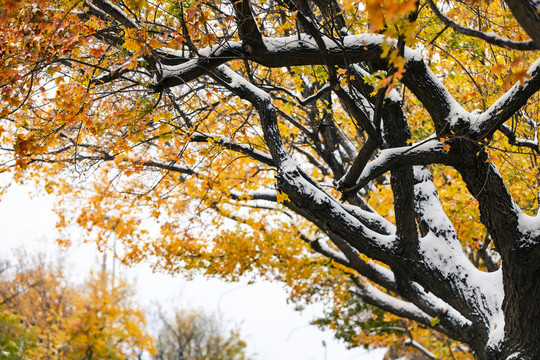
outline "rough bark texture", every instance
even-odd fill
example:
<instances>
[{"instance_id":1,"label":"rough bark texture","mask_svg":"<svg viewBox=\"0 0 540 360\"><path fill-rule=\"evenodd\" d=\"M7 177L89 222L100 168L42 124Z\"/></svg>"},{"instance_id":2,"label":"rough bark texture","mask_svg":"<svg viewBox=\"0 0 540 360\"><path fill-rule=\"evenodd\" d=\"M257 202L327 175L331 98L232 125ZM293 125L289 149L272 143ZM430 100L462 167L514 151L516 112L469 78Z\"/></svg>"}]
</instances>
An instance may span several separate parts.
<instances>
[{"instance_id":1,"label":"rough bark texture","mask_svg":"<svg viewBox=\"0 0 540 360\"><path fill-rule=\"evenodd\" d=\"M540 41L540 17L538 12L539 8L538 2L533 0L505 0L506 3L510 8L513 14L523 28L527 33L533 40L536 46L539 47Z\"/></svg>"}]
</instances>

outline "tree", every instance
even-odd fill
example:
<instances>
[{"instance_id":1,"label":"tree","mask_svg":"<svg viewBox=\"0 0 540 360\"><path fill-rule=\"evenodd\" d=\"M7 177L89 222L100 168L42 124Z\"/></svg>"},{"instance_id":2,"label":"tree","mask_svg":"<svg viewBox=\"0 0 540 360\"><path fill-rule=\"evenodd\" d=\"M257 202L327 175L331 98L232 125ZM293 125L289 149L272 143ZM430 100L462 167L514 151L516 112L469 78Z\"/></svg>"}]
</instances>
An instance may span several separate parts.
<instances>
[{"instance_id":1,"label":"tree","mask_svg":"<svg viewBox=\"0 0 540 360\"><path fill-rule=\"evenodd\" d=\"M153 340L145 331L145 315L132 301L133 294L129 285L121 280L111 292L110 275L103 271L91 274L83 284L75 285L68 280L65 269L60 260L56 262L47 261L42 255L34 256L26 254L19 257L17 265L11 265L7 262L6 270L0 278L0 302L3 308L0 314L0 325L11 331L2 332L0 339L1 351L9 352L6 359L14 359L18 356L25 359L132 359L139 358L144 351L153 352Z\"/></svg>"},{"instance_id":2,"label":"tree","mask_svg":"<svg viewBox=\"0 0 540 360\"><path fill-rule=\"evenodd\" d=\"M535 58L540 36L537 2L508 0L504 2L408 0L287 0L247 1L40 0L36 2L3 0L0 4L1 38L0 65L5 171L13 170L17 180L35 175L46 190L61 195L61 226L76 222L92 233L102 248L113 230L123 245L125 263L148 260L169 271L196 270L233 279L249 271L285 281L292 289L292 297L308 301L329 300L335 313L351 310L358 301L385 310L384 324L405 320L399 331L414 344L434 331L466 345L477 359L540 359L539 253L540 223L538 216L537 122L540 64ZM160 224L156 240L150 240L143 219L151 219ZM330 326L338 326L343 319L336 316Z\"/></svg>"},{"instance_id":3,"label":"tree","mask_svg":"<svg viewBox=\"0 0 540 360\"><path fill-rule=\"evenodd\" d=\"M161 326L157 340L155 360L204 360L208 359L217 360L243 360L248 359L245 353L246 344L241 338L237 329L229 330L225 328L221 319L214 315L205 313L200 311L177 311L170 321L164 313L159 314Z\"/></svg>"},{"instance_id":4,"label":"tree","mask_svg":"<svg viewBox=\"0 0 540 360\"><path fill-rule=\"evenodd\" d=\"M23 360L28 358L32 351L36 346L36 334L34 329L26 329L20 322L20 318L12 313L11 312L2 310L0 314L0 359L5 360Z\"/></svg>"}]
</instances>

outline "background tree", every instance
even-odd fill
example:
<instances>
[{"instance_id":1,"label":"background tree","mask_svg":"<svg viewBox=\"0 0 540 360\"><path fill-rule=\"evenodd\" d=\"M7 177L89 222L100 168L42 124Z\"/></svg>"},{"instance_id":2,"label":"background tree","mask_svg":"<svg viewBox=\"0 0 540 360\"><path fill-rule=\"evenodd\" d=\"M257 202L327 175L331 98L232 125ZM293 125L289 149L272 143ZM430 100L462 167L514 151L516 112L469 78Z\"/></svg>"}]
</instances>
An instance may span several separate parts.
<instances>
[{"instance_id":1,"label":"background tree","mask_svg":"<svg viewBox=\"0 0 540 360\"><path fill-rule=\"evenodd\" d=\"M35 330L26 328L21 322L20 318L9 311L4 310L0 307L0 359L5 360L21 360L28 359L32 354L32 352L36 346L36 342L37 338Z\"/></svg>"},{"instance_id":2,"label":"background tree","mask_svg":"<svg viewBox=\"0 0 540 360\"><path fill-rule=\"evenodd\" d=\"M123 245L125 263L147 260L168 271L195 270L232 279L248 272L287 282L296 301L327 301L331 327L350 332L340 313L351 317L358 301L386 311L382 316L368 307L363 321L376 320L385 325L350 337L352 345L368 340L379 346L401 339L418 348L422 341L436 357L451 357L464 344L477 359L540 359L539 246L537 139L538 90L540 86L540 64L536 59L540 5L533 0L496 2L472 1L364 0L205 1L73 0L1 1L0 74L5 170L14 172L17 180L35 175L46 190L64 196L60 202L61 226L76 222L93 234L102 249L113 230ZM160 229L149 236L142 219L153 219Z\"/></svg>"},{"instance_id":3,"label":"background tree","mask_svg":"<svg viewBox=\"0 0 540 360\"><path fill-rule=\"evenodd\" d=\"M193 310L177 311L172 318L160 312L159 316L161 325L157 339L155 360L204 360L208 359L217 360L223 359L240 360L245 360L249 359L245 352L246 344L240 337L239 330L226 328L223 321L215 315Z\"/></svg>"},{"instance_id":4,"label":"background tree","mask_svg":"<svg viewBox=\"0 0 540 360\"><path fill-rule=\"evenodd\" d=\"M5 299L4 294L1 295L2 301L0 304L0 359L5 360L22 360L29 357L37 342L37 336L35 329L25 327L21 321L20 317L14 314L10 311L4 309L4 304L11 299ZM0 274L2 274L8 270L7 264L3 262L0 262Z\"/></svg>"},{"instance_id":5,"label":"background tree","mask_svg":"<svg viewBox=\"0 0 540 360\"><path fill-rule=\"evenodd\" d=\"M0 298L3 308L1 324L9 327L11 331L2 334L10 339L4 351L10 352L9 359L14 359L18 356L35 359L136 359L145 351L153 352L153 340L145 331L145 315L134 303L132 290L128 284L120 279L112 291L109 273L102 271L91 274L83 284L75 285L69 280L61 259L54 262L45 260L44 256L31 256L25 254L20 256L16 265L9 265L0 278Z\"/></svg>"}]
</instances>

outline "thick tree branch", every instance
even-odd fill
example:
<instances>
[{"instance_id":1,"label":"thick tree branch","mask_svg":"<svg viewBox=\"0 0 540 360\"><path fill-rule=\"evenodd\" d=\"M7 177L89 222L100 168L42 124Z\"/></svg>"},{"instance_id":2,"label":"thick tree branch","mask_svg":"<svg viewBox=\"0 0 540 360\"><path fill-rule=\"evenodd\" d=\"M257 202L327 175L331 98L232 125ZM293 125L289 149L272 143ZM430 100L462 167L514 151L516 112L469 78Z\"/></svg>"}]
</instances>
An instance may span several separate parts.
<instances>
[{"instance_id":1,"label":"thick tree branch","mask_svg":"<svg viewBox=\"0 0 540 360\"><path fill-rule=\"evenodd\" d=\"M244 42L244 49L247 53L251 53L255 51L264 51L264 46L263 39L253 15L251 7L250 0L231 0L235 11L239 37Z\"/></svg>"},{"instance_id":2,"label":"thick tree branch","mask_svg":"<svg viewBox=\"0 0 540 360\"><path fill-rule=\"evenodd\" d=\"M532 39L537 47L538 49L540 46L540 17L539 13L540 9L540 4L534 0L505 0L506 4L508 5L516 19L526 32Z\"/></svg>"},{"instance_id":3,"label":"thick tree branch","mask_svg":"<svg viewBox=\"0 0 540 360\"><path fill-rule=\"evenodd\" d=\"M527 73L531 78L524 80L523 84L521 83L516 84L503 95L484 112L477 117L471 120L470 137L474 140L479 141L490 136L499 129L501 125L522 108L527 102L540 88L540 58L530 67Z\"/></svg>"},{"instance_id":4,"label":"thick tree branch","mask_svg":"<svg viewBox=\"0 0 540 360\"><path fill-rule=\"evenodd\" d=\"M344 196L352 194L368 184L372 180L395 168L416 165L425 165L433 163L452 164L458 158L446 152L444 147L445 145L436 139L431 138L422 142L408 146L382 150L376 159L367 164L353 186L343 190Z\"/></svg>"},{"instance_id":5,"label":"thick tree branch","mask_svg":"<svg viewBox=\"0 0 540 360\"><path fill-rule=\"evenodd\" d=\"M278 38L263 38L266 50L255 54L242 54L242 45L234 42L227 42L200 52L204 57L191 59L182 64L175 66L164 66L162 76L155 79L152 88L157 91L187 82L209 73L212 69L230 60L244 57L268 67L276 67L310 65L323 65L328 63L347 68L351 63L368 62L375 64L381 68L388 68L386 62L381 58L382 52L381 46L383 42L395 43L380 35L364 34L344 37L342 43L338 44L333 40L323 36L326 54L322 54L321 49L313 38L304 35ZM435 122L437 133L441 135L450 131L450 123L454 123L458 117L465 117L466 111L460 106L426 65L419 54L409 48L405 48L404 55L406 62L406 71L403 77L404 82L423 103Z\"/></svg>"}]
</instances>

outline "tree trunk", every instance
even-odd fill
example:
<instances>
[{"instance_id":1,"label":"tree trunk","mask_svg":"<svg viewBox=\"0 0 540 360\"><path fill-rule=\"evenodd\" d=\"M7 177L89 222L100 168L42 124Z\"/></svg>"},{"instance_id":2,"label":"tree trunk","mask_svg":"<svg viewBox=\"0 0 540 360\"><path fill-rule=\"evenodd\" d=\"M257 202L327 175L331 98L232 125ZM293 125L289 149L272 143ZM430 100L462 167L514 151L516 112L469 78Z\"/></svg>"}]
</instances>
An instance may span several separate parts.
<instances>
[{"instance_id":1,"label":"tree trunk","mask_svg":"<svg viewBox=\"0 0 540 360\"><path fill-rule=\"evenodd\" d=\"M538 260L540 256L538 249L516 249L510 253L511 258L507 261L512 266L503 266L503 276L505 296L503 306L505 317L505 338L503 347L498 356L490 356L489 359L512 359L533 360L540 359L540 264Z\"/></svg>"}]
</instances>

